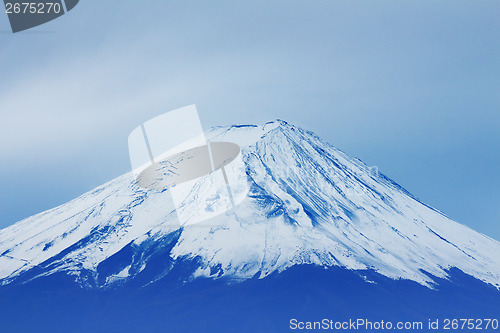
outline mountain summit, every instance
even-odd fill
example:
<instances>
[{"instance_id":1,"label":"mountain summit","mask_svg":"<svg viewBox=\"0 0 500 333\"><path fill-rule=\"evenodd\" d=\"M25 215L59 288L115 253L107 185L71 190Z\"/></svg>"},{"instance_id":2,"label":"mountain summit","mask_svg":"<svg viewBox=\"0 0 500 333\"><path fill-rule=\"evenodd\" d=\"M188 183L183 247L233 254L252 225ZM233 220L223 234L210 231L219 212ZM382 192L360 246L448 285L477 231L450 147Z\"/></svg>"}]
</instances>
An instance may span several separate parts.
<instances>
[{"instance_id":1,"label":"mountain summit","mask_svg":"<svg viewBox=\"0 0 500 333\"><path fill-rule=\"evenodd\" d=\"M453 268L500 289L500 243L451 220L440 212L422 203L397 184L373 168L333 147L312 133L281 121L273 121L262 126L246 125L213 128L205 134L210 141L227 141L239 144L242 149L250 192L244 202L231 211L198 225L180 227L168 190L145 190L138 187L130 174L123 175L63 205L23 220L0 231L0 281L1 285L24 284L62 273L84 288L117 288L130 282L145 287L174 273L184 282L204 278L236 282L262 278L302 265L314 265L329 269L342 268L357 272L370 282L363 272L371 271L394 280L405 279L433 289L436 279L446 279ZM218 198L201 198L208 202ZM180 273L175 268L184 267Z\"/></svg>"}]
</instances>

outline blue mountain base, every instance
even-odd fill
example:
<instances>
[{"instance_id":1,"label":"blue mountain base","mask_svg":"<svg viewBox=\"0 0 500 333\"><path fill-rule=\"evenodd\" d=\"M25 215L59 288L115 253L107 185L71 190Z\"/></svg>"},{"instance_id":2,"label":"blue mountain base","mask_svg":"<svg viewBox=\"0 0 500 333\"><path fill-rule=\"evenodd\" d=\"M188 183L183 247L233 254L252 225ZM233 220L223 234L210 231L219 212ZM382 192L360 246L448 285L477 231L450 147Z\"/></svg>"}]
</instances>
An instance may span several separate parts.
<instances>
[{"instance_id":1,"label":"blue mountain base","mask_svg":"<svg viewBox=\"0 0 500 333\"><path fill-rule=\"evenodd\" d=\"M120 286L113 290L93 289L83 289L74 283L74 278L61 273L34 280L27 284L14 284L0 288L0 332L221 332L294 332L290 327L290 319L305 322L320 321L324 319L342 322L361 318L372 321L410 322L419 321L423 323L423 332L428 332L428 320L439 319L441 327L433 332L451 332L442 328L444 319L478 319L493 318L500 319L500 291L456 269L449 271L450 279L436 279L435 289L430 289L411 281L390 279L372 271L353 271L341 268L326 269L315 266L297 266L261 279L256 278L239 283L231 283L227 280L199 279L183 284L180 279L190 268L185 265L175 265L166 277L146 287L139 287L132 282ZM377 331L360 328L355 332L372 332ZM500 332L491 328L482 332Z\"/></svg>"}]
</instances>

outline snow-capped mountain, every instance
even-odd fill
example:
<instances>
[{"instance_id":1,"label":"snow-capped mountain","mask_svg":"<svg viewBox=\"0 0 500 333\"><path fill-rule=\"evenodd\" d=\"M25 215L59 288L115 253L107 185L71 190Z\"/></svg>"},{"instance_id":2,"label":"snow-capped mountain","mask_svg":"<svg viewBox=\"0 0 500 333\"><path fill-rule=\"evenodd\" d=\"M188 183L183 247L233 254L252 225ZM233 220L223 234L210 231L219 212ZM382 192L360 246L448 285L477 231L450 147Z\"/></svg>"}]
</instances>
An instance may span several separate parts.
<instances>
[{"instance_id":1,"label":"snow-capped mountain","mask_svg":"<svg viewBox=\"0 0 500 333\"><path fill-rule=\"evenodd\" d=\"M330 269L343 268L359 272L374 271L391 279L403 279L415 281L424 286L432 287L434 278L447 278L450 269L456 268L477 279L500 288L500 243L451 220L440 212L422 203L397 184L373 168L333 147L313 134L282 121L274 121L261 126L250 125L212 128L206 135L212 141L236 142L242 149L250 191L247 198L236 209L200 224L180 228L173 204L168 190L145 190L138 187L131 174L125 174L63 205L23 220L0 231L0 284L34 281L58 273L69 275L80 285L89 288L109 288L140 279L143 286L164 278L180 263L193 262L182 278L187 282L202 276L212 279L225 278L235 282L267 276L299 265L312 264Z\"/></svg>"}]
</instances>

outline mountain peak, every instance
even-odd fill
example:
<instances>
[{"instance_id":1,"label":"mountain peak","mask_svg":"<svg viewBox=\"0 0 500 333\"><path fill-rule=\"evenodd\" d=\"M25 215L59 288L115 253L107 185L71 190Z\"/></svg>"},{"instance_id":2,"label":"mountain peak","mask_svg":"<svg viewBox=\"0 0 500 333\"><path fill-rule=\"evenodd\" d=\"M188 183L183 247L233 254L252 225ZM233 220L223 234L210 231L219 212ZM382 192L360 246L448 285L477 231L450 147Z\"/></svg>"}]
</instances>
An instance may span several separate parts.
<instances>
[{"instance_id":1,"label":"mountain peak","mask_svg":"<svg viewBox=\"0 0 500 333\"><path fill-rule=\"evenodd\" d=\"M397 184L367 165L324 142L315 135L280 119L261 125L239 125L212 128L206 135L210 141L228 141L238 143L242 149L250 191L245 201L233 210L212 219L201 225L179 228L173 203L167 190L139 190L129 173L117 178L61 206L26 219L0 231L0 282L26 281L61 272L75 277L76 281L84 286L103 287L133 281L147 276L148 283L163 278L178 264L189 262L191 266L184 279L202 277L244 280L257 276L262 278L274 272L281 272L295 265L313 264L327 268L338 267L362 271L371 270L394 279L409 279L428 286L432 285L432 276L442 278L447 276L448 269L455 267L483 281L500 286L500 243L455 222L418 201Z\"/></svg>"}]
</instances>

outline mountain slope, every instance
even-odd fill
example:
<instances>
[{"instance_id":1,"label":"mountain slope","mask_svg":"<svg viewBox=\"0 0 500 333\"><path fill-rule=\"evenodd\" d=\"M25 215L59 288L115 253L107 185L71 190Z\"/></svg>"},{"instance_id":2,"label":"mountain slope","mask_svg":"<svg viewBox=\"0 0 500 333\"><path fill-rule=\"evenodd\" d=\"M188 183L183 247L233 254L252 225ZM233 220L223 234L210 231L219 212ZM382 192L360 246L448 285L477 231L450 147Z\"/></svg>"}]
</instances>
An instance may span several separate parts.
<instances>
[{"instance_id":1,"label":"mountain slope","mask_svg":"<svg viewBox=\"0 0 500 333\"><path fill-rule=\"evenodd\" d=\"M247 199L234 210L199 225L180 228L168 190L142 190L137 187L130 174L123 175L66 204L26 219L0 231L0 280L2 284L32 281L56 274L67 274L84 287L109 288L136 281L142 286L167 277L179 264L191 263L181 278L186 281L198 277L222 278L237 281L265 277L297 265L311 264L327 267L341 267L362 272L374 271L391 279L408 279L430 287L437 278L446 278L451 268L456 268L477 279L500 288L500 243L453 221L419 201L398 185L372 168L334 148L311 133L278 120L262 126L238 126L213 128L206 136L214 141L228 141L238 143L242 148L250 191Z\"/></svg>"}]
</instances>

